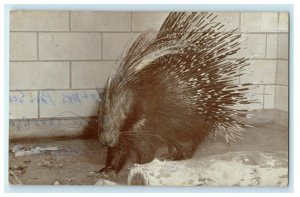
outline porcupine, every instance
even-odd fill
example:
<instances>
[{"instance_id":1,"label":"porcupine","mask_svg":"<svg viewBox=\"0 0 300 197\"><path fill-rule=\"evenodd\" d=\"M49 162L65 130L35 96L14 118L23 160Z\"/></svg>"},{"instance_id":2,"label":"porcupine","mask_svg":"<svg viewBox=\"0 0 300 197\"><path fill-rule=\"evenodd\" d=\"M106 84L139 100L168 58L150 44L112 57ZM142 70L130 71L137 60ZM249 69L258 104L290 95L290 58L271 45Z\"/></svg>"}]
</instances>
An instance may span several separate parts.
<instances>
[{"instance_id":1,"label":"porcupine","mask_svg":"<svg viewBox=\"0 0 300 197\"><path fill-rule=\"evenodd\" d=\"M139 35L121 59L115 74L109 77L102 95L103 100L99 109L99 136L101 143L108 146L106 166L98 172L105 176L109 176L118 172L127 160L131 151L135 151L137 156L137 163L146 163L153 160L158 146L165 144L168 148L168 152L162 156L163 159L176 160L191 158L197 147L207 135L219 135L228 140L240 137L240 133L246 125L235 119L233 115L242 115L245 111L232 107L237 104L249 104L250 102L245 94L251 84L236 85L234 81L238 76L243 75L239 71L249 65L248 58L242 58L228 62L225 58L236 53L240 50L241 35L235 29L228 31L221 30L224 25L220 22L215 22L216 15L212 13L200 12L171 12L165 20L158 32L147 31Z\"/></svg>"}]
</instances>

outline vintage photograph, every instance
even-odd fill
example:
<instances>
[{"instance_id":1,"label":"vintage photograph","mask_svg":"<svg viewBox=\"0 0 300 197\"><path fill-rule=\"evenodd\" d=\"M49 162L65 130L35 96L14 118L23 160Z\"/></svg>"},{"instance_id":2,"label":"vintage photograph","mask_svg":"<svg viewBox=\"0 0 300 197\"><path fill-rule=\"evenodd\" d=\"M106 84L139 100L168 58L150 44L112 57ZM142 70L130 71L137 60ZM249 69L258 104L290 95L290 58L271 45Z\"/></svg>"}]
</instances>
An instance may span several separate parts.
<instances>
[{"instance_id":1,"label":"vintage photograph","mask_svg":"<svg viewBox=\"0 0 300 197\"><path fill-rule=\"evenodd\" d=\"M197 10L193 12L163 11L98 11L76 10L10 10L9 55L9 151L9 185L83 185L108 186L132 185L155 186L258 186L287 187L289 183L288 153L289 119L289 12L221 12Z\"/></svg>"}]
</instances>

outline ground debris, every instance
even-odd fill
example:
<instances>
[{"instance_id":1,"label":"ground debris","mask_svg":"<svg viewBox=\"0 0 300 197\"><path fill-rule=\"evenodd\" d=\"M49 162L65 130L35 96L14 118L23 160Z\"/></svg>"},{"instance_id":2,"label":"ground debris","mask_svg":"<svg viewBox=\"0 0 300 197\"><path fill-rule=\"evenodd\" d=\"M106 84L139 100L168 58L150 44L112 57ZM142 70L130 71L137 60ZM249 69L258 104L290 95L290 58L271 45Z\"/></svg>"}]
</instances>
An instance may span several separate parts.
<instances>
[{"instance_id":1,"label":"ground debris","mask_svg":"<svg viewBox=\"0 0 300 197\"><path fill-rule=\"evenodd\" d=\"M52 185L62 185L62 184L59 180L55 180L57 181L54 181Z\"/></svg>"},{"instance_id":2,"label":"ground debris","mask_svg":"<svg viewBox=\"0 0 300 197\"><path fill-rule=\"evenodd\" d=\"M13 170L17 172L19 173L17 174L22 174L26 173L26 171L28 167L26 166L12 166L14 167L9 167L9 170Z\"/></svg>"},{"instance_id":3,"label":"ground debris","mask_svg":"<svg viewBox=\"0 0 300 197\"><path fill-rule=\"evenodd\" d=\"M63 168L63 163L62 165L61 161L51 160L49 161L45 161L42 163L38 163L37 165L41 167L46 167L50 169L53 168Z\"/></svg>"},{"instance_id":4,"label":"ground debris","mask_svg":"<svg viewBox=\"0 0 300 197\"><path fill-rule=\"evenodd\" d=\"M35 155L43 153L48 153L54 151L58 151L62 150L62 147L58 146L59 147L37 147L29 149L24 148L22 145L16 145L11 148L11 152L13 152L16 158L17 157L32 155Z\"/></svg>"},{"instance_id":5,"label":"ground debris","mask_svg":"<svg viewBox=\"0 0 300 197\"><path fill-rule=\"evenodd\" d=\"M105 179L101 178L100 180L99 178L95 184L97 186L109 186L120 185L115 182Z\"/></svg>"},{"instance_id":6,"label":"ground debris","mask_svg":"<svg viewBox=\"0 0 300 197\"><path fill-rule=\"evenodd\" d=\"M88 173L93 174L97 174L99 170L94 170L96 171L91 171Z\"/></svg>"},{"instance_id":7,"label":"ground debris","mask_svg":"<svg viewBox=\"0 0 300 197\"><path fill-rule=\"evenodd\" d=\"M21 184L22 185L23 184L21 180L16 176L12 170L9 170L9 183L12 184ZM11 178L12 175L13 178Z\"/></svg>"},{"instance_id":8,"label":"ground debris","mask_svg":"<svg viewBox=\"0 0 300 197\"><path fill-rule=\"evenodd\" d=\"M11 152L16 153L18 151L25 150L25 148L21 145L15 145L11 148Z\"/></svg>"}]
</instances>

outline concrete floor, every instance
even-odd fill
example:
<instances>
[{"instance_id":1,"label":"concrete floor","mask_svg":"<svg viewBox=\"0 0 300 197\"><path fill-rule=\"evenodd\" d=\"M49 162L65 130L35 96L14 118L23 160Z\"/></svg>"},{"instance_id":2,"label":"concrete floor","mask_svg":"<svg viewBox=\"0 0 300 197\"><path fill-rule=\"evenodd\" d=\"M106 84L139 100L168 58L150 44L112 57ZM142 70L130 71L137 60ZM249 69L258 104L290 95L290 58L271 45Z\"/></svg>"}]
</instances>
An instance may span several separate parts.
<instances>
[{"instance_id":1,"label":"concrete floor","mask_svg":"<svg viewBox=\"0 0 300 197\"><path fill-rule=\"evenodd\" d=\"M36 147L62 147L62 150L48 153L19 157L15 157L13 152L9 152L9 163L10 171L9 180L11 184L16 184L35 185L40 184L47 185L51 184L74 185L93 185L100 178L95 172L103 167L105 162L106 152L106 148L101 148L99 142L95 139L70 139L54 140L48 139L41 141L24 141L10 142L10 149L16 145L21 145L28 149ZM194 156L196 158L229 152L242 151L261 151L269 153L280 152L288 152L288 127L287 123L288 118L287 113L268 111L267 112L259 113L252 119L247 121L254 127L246 130L243 141L227 143L223 140L219 139L215 140L209 139L199 146ZM133 163L129 161L120 173L111 179L119 184L127 184L127 180L129 168ZM286 167L289 165L286 162Z\"/></svg>"}]
</instances>

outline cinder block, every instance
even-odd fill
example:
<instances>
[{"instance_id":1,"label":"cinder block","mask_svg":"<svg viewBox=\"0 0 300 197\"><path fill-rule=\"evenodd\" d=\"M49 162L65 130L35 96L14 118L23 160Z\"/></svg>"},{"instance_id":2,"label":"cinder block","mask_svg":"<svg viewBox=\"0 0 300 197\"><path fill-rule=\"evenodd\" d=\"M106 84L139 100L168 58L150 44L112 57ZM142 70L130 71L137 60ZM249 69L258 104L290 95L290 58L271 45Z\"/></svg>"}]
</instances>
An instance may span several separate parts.
<instances>
[{"instance_id":1,"label":"cinder block","mask_svg":"<svg viewBox=\"0 0 300 197\"><path fill-rule=\"evenodd\" d=\"M11 11L10 16L10 30L13 31L68 31L69 29L69 16L68 11Z\"/></svg>"},{"instance_id":2,"label":"cinder block","mask_svg":"<svg viewBox=\"0 0 300 197\"><path fill-rule=\"evenodd\" d=\"M37 33L23 33L11 32L10 35L10 60L37 60Z\"/></svg>"},{"instance_id":3,"label":"cinder block","mask_svg":"<svg viewBox=\"0 0 300 197\"><path fill-rule=\"evenodd\" d=\"M19 119L34 118L38 118L38 104L36 100L37 96L37 92L35 91L10 91L9 94L9 118L12 119Z\"/></svg>"},{"instance_id":4,"label":"cinder block","mask_svg":"<svg viewBox=\"0 0 300 197\"><path fill-rule=\"evenodd\" d=\"M66 117L94 116L97 116L99 103L100 101L98 92L95 90L67 90L63 91L40 91L40 117L43 118Z\"/></svg>"},{"instance_id":5,"label":"cinder block","mask_svg":"<svg viewBox=\"0 0 300 197\"><path fill-rule=\"evenodd\" d=\"M240 77L241 83L245 83L264 84L275 84L276 70L276 60L259 60L255 61L252 61L252 64L247 67L243 73L246 73Z\"/></svg>"},{"instance_id":6,"label":"cinder block","mask_svg":"<svg viewBox=\"0 0 300 197\"><path fill-rule=\"evenodd\" d=\"M267 37L267 43L266 58L277 58L277 45L278 35L276 34L268 34Z\"/></svg>"},{"instance_id":7,"label":"cinder block","mask_svg":"<svg viewBox=\"0 0 300 197\"><path fill-rule=\"evenodd\" d=\"M275 108L280 110L287 111L288 111L288 99L289 101L288 92L288 87L280 86L276 86L276 91L275 104Z\"/></svg>"},{"instance_id":8,"label":"cinder block","mask_svg":"<svg viewBox=\"0 0 300 197\"><path fill-rule=\"evenodd\" d=\"M241 49L235 54L230 57L234 58L248 57L261 58L265 58L266 50L266 34L244 34L242 38L243 39L244 39L241 43Z\"/></svg>"},{"instance_id":9,"label":"cinder block","mask_svg":"<svg viewBox=\"0 0 300 197\"><path fill-rule=\"evenodd\" d=\"M277 68L276 83L278 85L283 85L288 86L288 61L286 61L278 60L277 64Z\"/></svg>"},{"instance_id":10,"label":"cinder block","mask_svg":"<svg viewBox=\"0 0 300 197\"><path fill-rule=\"evenodd\" d=\"M155 30L153 31L158 31L166 18L168 16L169 12L133 12L132 15L132 30L135 31L144 31L150 29ZM237 12L216 12L214 13L218 16L217 17L214 22L222 22L223 25L224 23L224 28L219 31L225 31L234 29L239 28L239 13Z\"/></svg>"},{"instance_id":11,"label":"cinder block","mask_svg":"<svg viewBox=\"0 0 300 197\"><path fill-rule=\"evenodd\" d=\"M109 31L130 31L131 29L131 13L129 12L112 12L96 11L98 12L92 11L72 11L71 14L71 30L74 31L104 31L102 32Z\"/></svg>"},{"instance_id":12,"label":"cinder block","mask_svg":"<svg viewBox=\"0 0 300 197\"><path fill-rule=\"evenodd\" d=\"M41 60L82 60L101 59L101 33L40 33L39 38L39 56Z\"/></svg>"},{"instance_id":13,"label":"cinder block","mask_svg":"<svg viewBox=\"0 0 300 197\"><path fill-rule=\"evenodd\" d=\"M246 110L253 110L262 109L263 107L263 99L264 97L263 92L264 88L262 84L261 86L252 87L254 88L250 90L248 90L245 94L246 98L252 103L248 104L236 104L233 108L237 109Z\"/></svg>"},{"instance_id":14,"label":"cinder block","mask_svg":"<svg viewBox=\"0 0 300 197\"><path fill-rule=\"evenodd\" d=\"M95 125L98 123L94 120L96 119L88 118L83 119L79 118L60 118L56 119L25 119L9 120L9 138L13 140L17 139L32 138L44 138L67 137L81 137L87 134L86 131L92 132L96 130Z\"/></svg>"},{"instance_id":15,"label":"cinder block","mask_svg":"<svg viewBox=\"0 0 300 197\"><path fill-rule=\"evenodd\" d=\"M277 32L278 20L278 13L274 12L241 12L241 31L244 32Z\"/></svg>"},{"instance_id":16,"label":"cinder block","mask_svg":"<svg viewBox=\"0 0 300 197\"><path fill-rule=\"evenodd\" d=\"M69 88L69 62L10 62L10 90L21 89L52 89Z\"/></svg>"},{"instance_id":17,"label":"cinder block","mask_svg":"<svg viewBox=\"0 0 300 197\"><path fill-rule=\"evenodd\" d=\"M132 31L144 31L150 29L155 30L153 31L158 31L166 18L168 16L169 12L132 12Z\"/></svg>"},{"instance_id":18,"label":"cinder block","mask_svg":"<svg viewBox=\"0 0 300 197\"><path fill-rule=\"evenodd\" d=\"M235 29L239 30L240 13L238 12L215 12L215 13L218 17L216 18L216 22L220 22L225 25L224 26L221 31L227 31Z\"/></svg>"},{"instance_id":19,"label":"cinder block","mask_svg":"<svg viewBox=\"0 0 300 197\"><path fill-rule=\"evenodd\" d=\"M280 14L279 12L279 18L278 31L283 32L288 32L289 30L289 13L285 12L281 12Z\"/></svg>"},{"instance_id":20,"label":"cinder block","mask_svg":"<svg viewBox=\"0 0 300 197\"><path fill-rule=\"evenodd\" d=\"M288 59L289 53L289 39L288 34L279 34L278 41L278 58Z\"/></svg>"},{"instance_id":21,"label":"cinder block","mask_svg":"<svg viewBox=\"0 0 300 197\"><path fill-rule=\"evenodd\" d=\"M116 61L103 61L99 62L72 62L72 88L103 88L107 80L109 75L112 71L113 65L116 65Z\"/></svg>"},{"instance_id":22,"label":"cinder block","mask_svg":"<svg viewBox=\"0 0 300 197\"><path fill-rule=\"evenodd\" d=\"M264 87L262 86L258 86L260 87L257 87L251 90L250 89L246 95L248 98L252 103L248 105L246 105L246 109L251 110L262 109L263 107L263 89Z\"/></svg>"},{"instance_id":23,"label":"cinder block","mask_svg":"<svg viewBox=\"0 0 300 197\"><path fill-rule=\"evenodd\" d=\"M264 96L264 109L274 109L275 105L275 85L265 85Z\"/></svg>"},{"instance_id":24,"label":"cinder block","mask_svg":"<svg viewBox=\"0 0 300 197\"><path fill-rule=\"evenodd\" d=\"M106 60L115 60L120 59L122 53L123 53L129 48L132 43L136 38L138 34L136 33L103 33L103 59Z\"/></svg>"}]
</instances>

